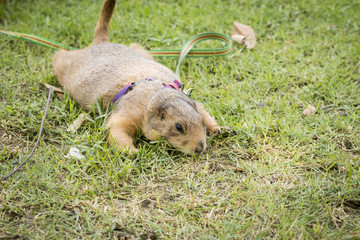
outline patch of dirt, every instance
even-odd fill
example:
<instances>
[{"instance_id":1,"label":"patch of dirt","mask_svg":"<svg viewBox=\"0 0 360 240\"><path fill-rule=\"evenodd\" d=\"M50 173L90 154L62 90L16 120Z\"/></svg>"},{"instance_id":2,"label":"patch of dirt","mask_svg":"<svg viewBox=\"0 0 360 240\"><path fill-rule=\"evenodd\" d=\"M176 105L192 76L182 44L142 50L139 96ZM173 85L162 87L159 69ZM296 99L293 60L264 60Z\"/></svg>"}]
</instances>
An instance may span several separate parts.
<instances>
[{"instance_id":1,"label":"patch of dirt","mask_svg":"<svg viewBox=\"0 0 360 240\"><path fill-rule=\"evenodd\" d=\"M360 200L354 199L352 200L344 200L343 204L344 208L345 211L348 212L353 211L360 212Z\"/></svg>"},{"instance_id":2,"label":"patch of dirt","mask_svg":"<svg viewBox=\"0 0 360 240\"><path fill-rule=\"evenodd\" d=\"M24 147L26 147L26 143L24 142L20 136L12 132L8 132L4 129L2 123L0 126L0 141L1 145L0 146L0 151L4 154L2 154L4 158L9 159L16 158L18 155L20 150L21 152Z\"/></svg>"},{"instance_id":3,"label":"patch of dirt","mask_svg":"<svg viewBox=\"0 0 360 240\"><path fill-rule=\"evenodd\" d=\"M234 164L232 164L225 162L221 162L221 160L215 161L217 160L210 162L208 167L208 171L210 172L215 171L223 171L230 170L235 172L236 173L243 173L245 172L244 169L243 169L239 167Z\"/></svg>"},{"instance_id":4,"label":"patch of dirt","mask_svg":"<svg viewBox=\"0 0 360 240\"><path fill-rule=\"evenodd\" d=\"M116 225L116 227L114 229L114 237L121 240L131 240L138 239L140 238L136 237L136 234L118 225ZM156 232L146 232L141 234L140 237L141 240L154 240L158 239L155 233Z\"/></svg>"}]
</instances>

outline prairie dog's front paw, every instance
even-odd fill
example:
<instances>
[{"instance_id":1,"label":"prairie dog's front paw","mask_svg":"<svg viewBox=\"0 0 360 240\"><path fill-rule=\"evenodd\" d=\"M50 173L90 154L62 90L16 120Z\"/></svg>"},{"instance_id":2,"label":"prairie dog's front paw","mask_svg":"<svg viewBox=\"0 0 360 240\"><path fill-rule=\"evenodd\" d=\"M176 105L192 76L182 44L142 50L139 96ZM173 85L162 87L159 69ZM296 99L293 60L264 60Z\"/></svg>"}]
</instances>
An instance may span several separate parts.
<instances>
[{"instance_id":1,"label":"prairie dog's front paw","mask_svg":"<svg viewBox=\"0 0 360 240\"><path fill-rule=\"evenodd\" d=\"M212 136L213 134L218 135L222 135L224 134L228 135L232 134L236 134L237 133L229 128L230 127L224 126L219 126L218 127L211 129L209 132Z\"/></svg>"},{"instance_id":2,"label":"prairie dog's front paw","mask_svg":"<svg viewBox=\"0 0 360 240\"><path fill-rule=\"evenodd\" d=\"M128 153L130 155L136 154L139 150L139 149L135 147L132 143L120 143L116 141L111 140L113 141L110 141L112 146L113 146L117 149L116 150L120 151L124 153Z\"/></svg>"},{"instance_id":3,"label":"prairie dog's front paw","mask_svg":"<svg viewBox=\"0 0 360 240\"><path fill-rule=\"evenodd\" d=\"M108 140L110 145L116 147L116 149L122 152L127 153L131 155L135 153L139 150L134 146L133 142L134 134L135 136L136 124L134 127L134 122L137 122L132 119L127 118L120 114L112 114L109 119L107 123L107 127L109 128L109 133Z\"/></svg>"},{"instance_id":4,"label":"prairie dog's front paw","mask_svg":"<svg viewBox=\"0 0 360 240\"><path fill-rule=\"evenodd\" d=\"M130 155L136 154L139 150L139 149L133 146L128 146L130 147L126 147L121 150L125 152L126 152Z\"/></svg>"}]
</instances>

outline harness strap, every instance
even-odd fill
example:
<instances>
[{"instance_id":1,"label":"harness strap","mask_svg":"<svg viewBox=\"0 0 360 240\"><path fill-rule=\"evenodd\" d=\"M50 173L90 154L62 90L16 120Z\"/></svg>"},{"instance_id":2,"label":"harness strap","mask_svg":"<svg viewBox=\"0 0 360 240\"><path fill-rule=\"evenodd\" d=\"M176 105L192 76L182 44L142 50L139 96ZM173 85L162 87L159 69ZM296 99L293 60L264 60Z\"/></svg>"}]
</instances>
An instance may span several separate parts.
<instances>
[{"instance_id":1,"label":"harness strap","mask_svg":"<svg viewBox=\"0 0 360 240\"><path fill-rule=\"evenodd\" d=\"M146 81L153 81L153 79L149 78L145 78L145 79L135 82L130 83L128 84L122 89L120 91L114 98L112 101L112 103L116 103L118 100L120 98L126 94L127 92L132 90L135 86L136 85L141 82Z\"/></svg>"},{"instance_id":2,"label":"harness strap","mask_svg":"<svg viewBox=\"0 0 360 240\"><path fill-rule=\"evenodd\" d=\"M175 80L171 83L163 83L164 87L169 88L175 89L176 90L181 90L182 83L181 85L180 81L176 80Z\"/></svg>"},{"instance_id":3,"label":"harness strap","mask_svg":"<svg viewBox=\"0 0 360 240\"><path fill-rule=\"evenodd\" d=\"M145 79L135 82L127 84L126 86L119 91L112 101L113 105L114 104L123 96L130 91L133 90L134 87L141 82L146 81L153 81L153 79L149 78L145 78ZM171 83L163 83L165 89L166 88L171 88L175 90L179 90L180 92L182 84L177 80L175 80Z\"/></svg>"},{"instance_id":4,"label":"harness strap","mask_svg":"<svg viewBox=\"0 0 360 240\"><path fill-rule=\"evenodd\" d=\"M131 84L128 84L116 95L112 101L113 104L117 102L119 99L120 98L126 94L129 90L130 86L132 89L132 84L134 83L129 83Z\"/></svg>"}]
</instances>

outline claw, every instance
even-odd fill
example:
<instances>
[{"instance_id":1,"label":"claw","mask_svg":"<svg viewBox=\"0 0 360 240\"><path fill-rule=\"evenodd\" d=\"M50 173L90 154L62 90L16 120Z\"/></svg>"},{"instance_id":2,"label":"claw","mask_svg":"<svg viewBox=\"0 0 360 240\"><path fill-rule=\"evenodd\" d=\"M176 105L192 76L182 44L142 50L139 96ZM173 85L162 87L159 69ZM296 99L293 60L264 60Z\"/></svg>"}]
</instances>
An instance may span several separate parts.
<instances>
[{"instance_id":1,"label":"claw","mask_svg":"<svg viewBox=\"0 0 360 240\"><path fill-rule=\"evenodd\" d=\"M227 136L231 135L235 135L236 133L236 131L232 130L228 127L220 127L214 131L213 134L218 135Z\"/></svg>"}]
</instances>

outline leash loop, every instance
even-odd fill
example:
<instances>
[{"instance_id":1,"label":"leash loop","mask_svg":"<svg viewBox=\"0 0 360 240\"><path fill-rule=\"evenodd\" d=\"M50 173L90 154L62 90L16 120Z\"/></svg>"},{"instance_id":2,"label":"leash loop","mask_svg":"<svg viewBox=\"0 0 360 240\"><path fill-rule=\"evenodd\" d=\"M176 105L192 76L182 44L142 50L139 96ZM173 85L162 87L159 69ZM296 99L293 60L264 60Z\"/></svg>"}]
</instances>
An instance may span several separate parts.
<instances>
[{"instance_id":1,"label":"leash loop","mask_svg":"<svg viewBox=\"0 0 360 240\"><path fill-rule=\"evenodd\" d=\"M187 41L181 50L172 49L164 50L147 50L152 56L157 57L163 56L164 57L179 57L178 63L175 72L178 81L180 81L180 77L179 70L181 63L186 57L197 57L220 56L225 55L229 53L232 47L232 42L231 38L223 34L214 32L208 32L204 33L201 33L194 36ZM5 35L14 37L30 41L36 44L54 49L58 49L79 50L77 49L45 38L34 35L8 31L0 30L0 33ZM204 41L207 40L218 40L226 43L226 46L222 48L208 49L200 49L194 50L193 47L200 42Z\"/></svg>"},{"instance_id":2,"label":"leash loop","mask_svg":"<svg viewBox=\"0 0 360 240\"><path fill-rule=\"evenodd\" d=\"M232 47L232 39L227 36L223 34L214 32L206 32L208 33L204 33L198 34L189 39L184 45L180 53L179 54L179 58L175 73L177 77L177 80L181 82L180 80L180 76L179 71L181 63L187 56L197 57L208 56L214 56L212 55L220 56L225 55L229 53ZM194 46L201 42L206 40L218 40L227 43L226 47L214 49L206 49L192 50Z\"/></svg>"}]
</instances>

